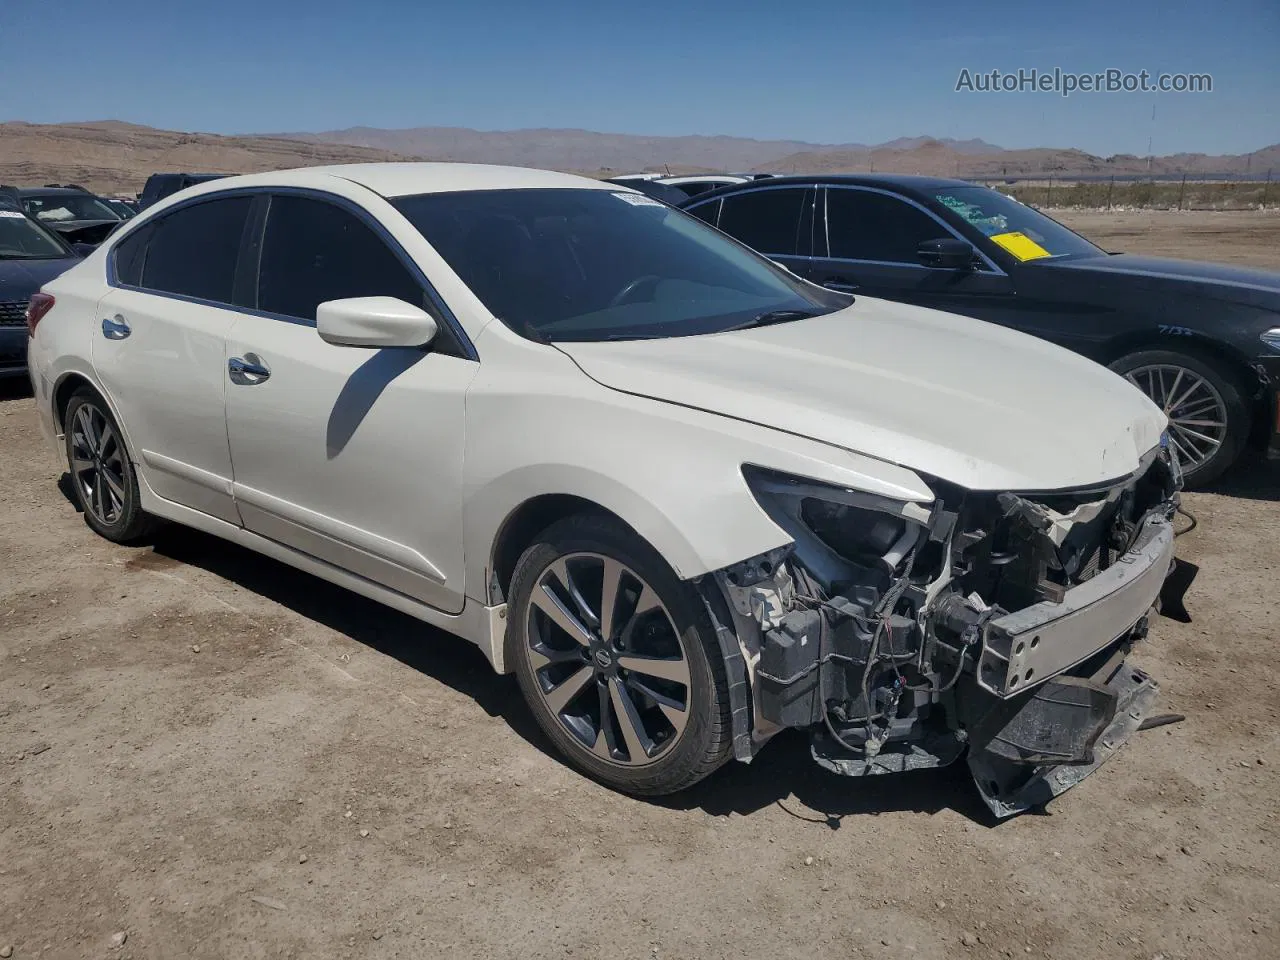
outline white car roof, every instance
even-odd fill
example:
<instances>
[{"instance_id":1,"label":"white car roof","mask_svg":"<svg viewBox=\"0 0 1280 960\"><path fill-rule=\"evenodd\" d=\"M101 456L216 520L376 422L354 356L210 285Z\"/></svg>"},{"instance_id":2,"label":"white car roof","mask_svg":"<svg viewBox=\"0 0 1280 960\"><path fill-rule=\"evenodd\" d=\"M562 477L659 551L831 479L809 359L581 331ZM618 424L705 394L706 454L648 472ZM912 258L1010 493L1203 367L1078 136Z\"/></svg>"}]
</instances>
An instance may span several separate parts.
<instances>
[{"instance_id":1,"label":"white car roof","mask_svg":"<svg viewBox=\"0 0 1280 960\"><path fill-rule=\"evenodd\" d=\"M554 188L603 189L613 190L626 189L594 179L550 171L510 166L443 162L384 162L307 167L225 178L207 183L208 192L242 186L282 186L315 187L326 178L336 178L359 184L386 198L428 193L473 190Z\"/></svg>"},{"instance_id":2,"label":"white car roof","mask_svg":"<svg viewBox=\"0 0 1280 960\"><path fill-rule=\"evenodd\" d=\"M705 175L690 175L665 177L661 178L656 182L672 185L677 185L691 183L701 183L736 184L750 182L751 178L739 175L721 174L709 174Z\"/></svg>"}]
</instances>

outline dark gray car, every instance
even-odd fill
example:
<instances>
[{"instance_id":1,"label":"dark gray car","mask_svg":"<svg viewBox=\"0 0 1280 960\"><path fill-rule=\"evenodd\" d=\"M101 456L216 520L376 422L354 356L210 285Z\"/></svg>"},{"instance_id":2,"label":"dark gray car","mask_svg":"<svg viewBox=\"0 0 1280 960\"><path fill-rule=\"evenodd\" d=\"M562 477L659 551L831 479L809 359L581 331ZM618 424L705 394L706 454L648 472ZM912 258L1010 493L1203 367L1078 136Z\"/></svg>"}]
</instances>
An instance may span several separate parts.
<instances>
[{"instance_id":1,"label":"dark gray car","mask_svg":"<svg viewBox=\"0 0 1280 960\"><path fill-rule=\"evenodd\" d=\"M27 370L27 332L25 314L29 298L44 284L74 265L81 258L62 238L0 199L0 379L25 374Z\"/></svg>"}]
</instances>

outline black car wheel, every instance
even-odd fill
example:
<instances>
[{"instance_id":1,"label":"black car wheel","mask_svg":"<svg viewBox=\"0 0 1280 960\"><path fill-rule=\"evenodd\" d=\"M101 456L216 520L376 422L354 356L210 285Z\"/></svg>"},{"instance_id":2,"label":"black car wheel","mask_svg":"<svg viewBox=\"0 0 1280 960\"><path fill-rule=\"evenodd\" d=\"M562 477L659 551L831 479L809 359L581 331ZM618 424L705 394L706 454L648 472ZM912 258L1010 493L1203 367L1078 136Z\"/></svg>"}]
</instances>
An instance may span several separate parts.
<instances>
[{"instance_id":1,"label":"black car wheel","mask_svg":"<svg viewBox=\"0 0 1280 960\"><path fill-rule=\"evenodd\" d=\"M1187 487L1203 487L1216 479L1236 461L1245 445L1251 426L1249 409L1233 379L1210 360L1172 351L1154 350L1134 353L1117 360L1110 366L1149 396L1168 415L1170 442L1179 458Z\"/></svg>"},{"instance_id":2,"label":"black car wheel","mask_svg":"<svg viewBox=\"0 0 1280 960\"><path fill-rule=\"evenodd\" d=\"M602 516L579 515L551 525L521 556L512 579L506 649L523 693L541 729L572 765L610 787L635 795L664 795L689 787L721 766L729 756L731 722L725 669L711 625L694 588L679 580L654 549L618 521Z\"/></svg>"}]
</instances>

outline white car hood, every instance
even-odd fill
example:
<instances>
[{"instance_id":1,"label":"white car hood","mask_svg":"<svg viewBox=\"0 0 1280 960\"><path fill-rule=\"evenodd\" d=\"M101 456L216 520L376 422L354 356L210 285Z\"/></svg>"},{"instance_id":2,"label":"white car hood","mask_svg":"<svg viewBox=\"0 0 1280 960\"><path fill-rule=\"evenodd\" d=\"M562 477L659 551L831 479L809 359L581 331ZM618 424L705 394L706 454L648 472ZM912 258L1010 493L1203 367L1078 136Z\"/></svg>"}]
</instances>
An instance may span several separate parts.
<instances>
[{"instance_id":1,"label":"white car hood","mask_svg":"<svg viewBox=\"0 0 1280 960\"><path fill-rule=\"evenodd\" d=\"M821 317L713 335L648 340L556 344L591 378L612 389L703 410L795 434L904 466L977 490L1044 491L1097 484L1126 476L1138 468L1141 457L1157 445L1167 420L1158 407L1125 380L1097 364L1047 342L992 324L931 310L861 296L852 307Z\"/></svg>"}]
</instances>

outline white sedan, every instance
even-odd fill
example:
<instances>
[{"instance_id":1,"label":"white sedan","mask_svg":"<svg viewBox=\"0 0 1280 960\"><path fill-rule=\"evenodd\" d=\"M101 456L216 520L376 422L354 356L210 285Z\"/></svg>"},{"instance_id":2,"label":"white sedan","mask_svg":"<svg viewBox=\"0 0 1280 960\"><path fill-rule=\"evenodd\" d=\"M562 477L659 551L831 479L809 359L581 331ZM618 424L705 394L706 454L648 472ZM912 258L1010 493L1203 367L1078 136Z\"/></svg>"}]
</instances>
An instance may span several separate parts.
<instances>
[{"instance_id":1,"label":"white sedan","mask_svg":"<svg viewBox=\"0 0 1280 960\"><path fill-rule=\"evenodd\" d=\"M1161 443L1166 418L1142 393L1102 367L1037 339L966 318L829 291L805 282L694 218L618 185L542 171L460 164L367 164L249 175L193 186L148 209L31 300L29 362L41 423L65 457L88 526L117 543L143 540L158 519L194 526L303 569L478 643L496 671L513 672L543 731L573 765L631 794L663 794L690 786L733 756L746 761L782 727L807 729L819 764L849 776L940 766L967 751L985 801L1002 816L1044 801L1090 770L1141 721L1155 682L1122 664L1170 570L1178 466Z\"/></svg>"}]
</instances>

